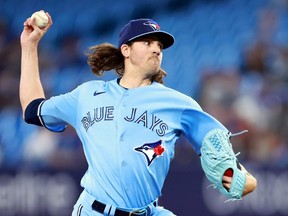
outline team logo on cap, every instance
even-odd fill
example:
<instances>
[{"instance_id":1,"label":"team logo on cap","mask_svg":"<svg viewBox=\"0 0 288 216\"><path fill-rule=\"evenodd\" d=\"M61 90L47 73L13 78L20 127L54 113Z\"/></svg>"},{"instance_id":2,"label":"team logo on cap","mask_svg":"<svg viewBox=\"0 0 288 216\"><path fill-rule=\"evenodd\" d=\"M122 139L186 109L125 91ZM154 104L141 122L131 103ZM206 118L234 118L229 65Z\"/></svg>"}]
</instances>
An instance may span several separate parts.
<instances>
[{"instance_id":1,"label":"team logo on cap","mask_svg":"<svg viewBox=\"0 0 288 216\"><path fill-rule=\"evenodd\" d=\"M155 31L159 31L160 29L160 27L156 22L152 21L148 21L142 24L149 26Z\"/></svg>"},{"instance_id":2,"label":"team logo on cap","mask_svg":"<svg viewBox=\"0 0 288 216\"><path fill-rule=\"evenodd\" d=\"M139 152L143 154L144 154L145 157L147 161L148 165L149 166L154 160L156 158L163 155L165 149L162 145L162 140L159 140L159 141L151 143L146 143L139 147L134 148L134 150Z\"/></svg>"}]
</instances>

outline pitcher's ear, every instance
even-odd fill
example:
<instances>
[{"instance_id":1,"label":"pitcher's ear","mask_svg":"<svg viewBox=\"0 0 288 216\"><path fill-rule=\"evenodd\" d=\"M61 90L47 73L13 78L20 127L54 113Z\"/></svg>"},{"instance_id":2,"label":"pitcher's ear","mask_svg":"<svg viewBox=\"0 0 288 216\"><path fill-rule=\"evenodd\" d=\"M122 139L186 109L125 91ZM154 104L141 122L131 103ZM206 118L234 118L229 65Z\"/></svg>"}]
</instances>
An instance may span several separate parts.
<instances>
[{"instance_id":1,"label":"pitcher's ear","mask_svg":"<svg viewBox=\"0 0 288 216\"><path fill-rule=\"evenodd\" d=\"M128 57L130 52L130 46L126 44L122 44L124 45L121 45L120 49L122 54L124 57Z\"/></svg>"}]
</instances>

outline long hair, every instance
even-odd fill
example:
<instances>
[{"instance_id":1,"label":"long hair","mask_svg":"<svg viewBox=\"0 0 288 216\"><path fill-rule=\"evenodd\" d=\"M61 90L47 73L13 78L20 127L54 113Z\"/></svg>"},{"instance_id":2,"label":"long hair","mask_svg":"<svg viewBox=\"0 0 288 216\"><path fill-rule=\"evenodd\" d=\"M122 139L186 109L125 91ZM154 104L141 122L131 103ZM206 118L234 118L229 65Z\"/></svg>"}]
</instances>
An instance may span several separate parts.
<instances>
[{"instance_id":1,"label":"long hair","mask_svg":"<svg viewBox=\"0 0 288 216\"><path fill-rule=\"evenodd\" d=\"M124 75L124 57L121 52L120 48L117 48L113 45L109 43L103 43L98 45L90 47L89 47L87 55L88 59L87 62L90 67L91 67L92 73L98 76L103 76L104 72L107 71L114 70L120 78ZM155 75L151 77L151 82L155 81L159 83L163 83L163 79L167 74L161 67L159 71L156 75ZM132 44L127 44L130 45Z\"/></svg>"}]
</instances>

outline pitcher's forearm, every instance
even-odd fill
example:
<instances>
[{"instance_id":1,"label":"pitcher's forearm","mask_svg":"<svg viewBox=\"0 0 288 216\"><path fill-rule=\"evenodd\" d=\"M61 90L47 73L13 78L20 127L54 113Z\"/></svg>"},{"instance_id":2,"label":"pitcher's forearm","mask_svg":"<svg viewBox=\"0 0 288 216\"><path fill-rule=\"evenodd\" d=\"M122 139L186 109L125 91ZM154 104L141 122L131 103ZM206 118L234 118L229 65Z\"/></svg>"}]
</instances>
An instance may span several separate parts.
<instances>
[{"instance_id":1,"label":"pitcher's forearm","mask_svg":"<svg viewBox=\"0 0 288 216\"><path fill-rule=\"evenodd\" d=\"M33 45L25 47L22 47L21 66L21 74L19 92L20 96L20 100L23 112L24 112L29 103L33 100L37 98L44 98L45 96L42 85L40 79L38 61L38 54L37 45Z\"/></svg>"}]
</instances>

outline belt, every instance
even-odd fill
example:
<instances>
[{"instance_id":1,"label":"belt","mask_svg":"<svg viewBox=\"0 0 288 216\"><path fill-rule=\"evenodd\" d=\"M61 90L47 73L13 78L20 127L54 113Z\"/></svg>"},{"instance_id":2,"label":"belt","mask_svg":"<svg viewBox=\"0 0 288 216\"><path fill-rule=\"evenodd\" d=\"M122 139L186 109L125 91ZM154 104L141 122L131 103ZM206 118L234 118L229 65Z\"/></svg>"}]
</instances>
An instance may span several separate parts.
<instances>
[{"instance_id":1,"label":"belt","mask_svg":"<svg viewBox=\"0 0 288 216\"><path fill-rule=\"evenodd\" d=\"M131 212L126 211L116 208L114 215L115 216L150 216L150 208L148 207L145 208L137 210L129 211ZM96 200L95 200L92 205L92 209L102 214L103 214L106 207L106 204L104 204ZM157 202L155 201L154 200L153 204L156 208L157 205Z\"/></svg>"}]
</instances>

